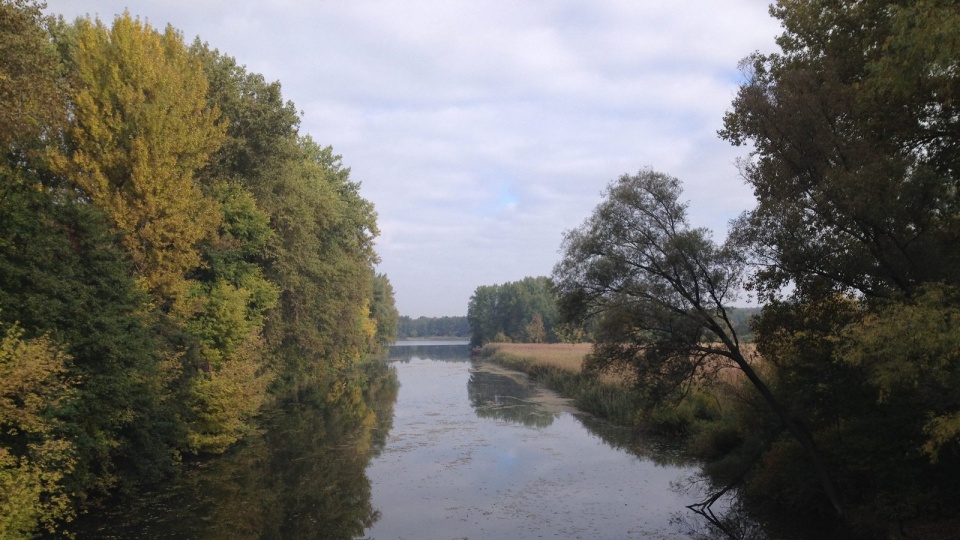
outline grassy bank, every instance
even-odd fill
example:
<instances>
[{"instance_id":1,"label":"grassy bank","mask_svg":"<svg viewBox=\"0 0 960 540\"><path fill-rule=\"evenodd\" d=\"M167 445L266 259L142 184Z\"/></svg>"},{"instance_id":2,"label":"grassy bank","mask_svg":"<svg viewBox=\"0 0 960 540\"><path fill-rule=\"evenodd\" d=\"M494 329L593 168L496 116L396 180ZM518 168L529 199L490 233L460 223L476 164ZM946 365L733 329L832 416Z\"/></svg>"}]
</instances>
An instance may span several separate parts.
<instances>
[{"instance_id":1,"label":"grassy bank","mask_svg":"<svg viewBox=\"0 0 960 540\"><path fill-rule=\"evenodd\" d=\"M718 392L719 388L695 388L679 403L645 409L638 391L622 374L594 374L583 370L584 359L591 351L591 344L533 344L493 343L483 347L479 356L509 368L524 372L540 383L574 400L578 408L616 424L641 428L658 433L686 436L692 453L707 458L714 458L739 441L729 413L729 392ZM741 377L730 372L719 379L727 390L739 387ZM725 407L728 412L727 416L720 413Z\"/></svg>"},{"instance_id":2,"label":"grassy bank","mask_svg":"<svg viewBox=\"0 0 960 540\"><path fill-rule=\"evenodd\" d=\"M524 372L540 383L572 399L580 409L620 425L639 426L642 418L637 414L639 406L635 393L626 385L614 377L602 377L582 372L583 359L591 350L591 344L525 344L497 343L484 346L479 356L509 368Z\"/></svg>"}]
</instances>

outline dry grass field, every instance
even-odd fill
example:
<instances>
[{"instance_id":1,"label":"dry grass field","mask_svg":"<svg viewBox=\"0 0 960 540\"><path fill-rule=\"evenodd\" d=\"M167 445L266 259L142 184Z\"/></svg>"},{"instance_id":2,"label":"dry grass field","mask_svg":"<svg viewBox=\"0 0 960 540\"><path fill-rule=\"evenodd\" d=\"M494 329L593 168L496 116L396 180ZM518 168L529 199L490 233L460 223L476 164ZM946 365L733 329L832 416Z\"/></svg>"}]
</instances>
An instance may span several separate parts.
<instances>
[{"instance_id":1,"label":"dry grass field","mask_svg":"<svg viewBox=\"0 0 960 540\"><path fill-rule=\"evenodd\" d=\"M495 343L488 346L498 352L530 360L536 364L558 367L572 372L579 373L582 367L584 357L590 352L592 347L591 343L569 344L546 344L516 343Z\"/></svg>"},{"instance_id":2,"label":"dry grass field","mask_svg":"<svg viewBox=\"0 0 960 540\"><path fill-rule=\"evenodd\" d=\"M497 343L490 343L488 347L499 353L523 359L535 365L556 367L578 374L582 368L584 357L592 351L592 343L565 344ZM720 369L718 376L721 382L732 385L736 385L743 381L744 375L729 359L717 357L715 361L724 367ZM602 381L609 384L629 384L631 376L624 372L619 373L611 372L601 376ZM760 366L760 359L753 344L742 344L741 348L748 361L755 366Z\"/></svg>"}]
</instances>

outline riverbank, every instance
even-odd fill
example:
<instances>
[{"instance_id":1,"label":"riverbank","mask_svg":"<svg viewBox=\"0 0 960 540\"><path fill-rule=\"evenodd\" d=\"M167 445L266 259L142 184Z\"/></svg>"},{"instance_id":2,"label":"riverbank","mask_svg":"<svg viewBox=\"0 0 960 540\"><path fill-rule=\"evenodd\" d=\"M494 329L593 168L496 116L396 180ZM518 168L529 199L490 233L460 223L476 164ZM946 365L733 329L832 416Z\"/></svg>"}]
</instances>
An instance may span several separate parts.
<instances>
[{"instance_id":1,"label":"riverbank","mask_svg":"<svg viewBox=\"0 0 960 540\"><path fill-rule=\"evenodd\" d=\"M752 398L750 389L739 372L724 372L710 383L693 387L679 403L645 410L638 390L614 375L599 376L583 370L584 359L591 351L591 344L496 344L485 345L477 354L480 358L526 373L539 383L573 400L578 408L610 423L637 428L645 432L676 437L682 440L685 455L702 461L704 472L716 487L744 480L742 470L754 469L738 491L764 522L786 522L777 528L783 531L803 530L815 526L817 538L847 538L936 539L958 538L960 521L948 514L917 515L911 519L897 521L888 519L874 508L863 505L851 505L851 512L844 526L828 520L816 507L803 504L804 499L791 499L789 490L802 483L805 461L788 454L790 440L773 444L760 438L762 424L771 420ZM789 471L772 469L771 463Z\"/></svg>"},{"instance_id":2,"label":"riverbank","mask_svg":"<svg viewBox=\"0 0 960 540\"><path fill-rule=\"evenodd\" d=\"M641 426L642 417L637 414L639 407L638 396L622 381L610 376L603 377L584 372L582 368L585 356L591 351L591 344L531 344L493 343L480 348L479 357L528 374L531 378L566 397L573 399L577 407L598 417L619 425L637 427Z\"/></svg>"},{"instance_id":3,"label":"riverbank","mask_svg":"<svg viewBox=\"0 0 960 540\"><path fill-rule=\"evenodd\" d=\"M591 343L569 344L540 344L492 343L480 348L479 357L528 374L535 380L573 400L578 408L612 423L667 435L680 435L692 437L691 451L701 457L709 458L718 454L720 449L710 447L723 403L718 398L695 388L678 404L651 409L644 409L642 397L625 374L606 373L594 374L583 370L583 362L592 349ZM730 446L728 441L721 446Z\"/></svg>"}]
</instances>

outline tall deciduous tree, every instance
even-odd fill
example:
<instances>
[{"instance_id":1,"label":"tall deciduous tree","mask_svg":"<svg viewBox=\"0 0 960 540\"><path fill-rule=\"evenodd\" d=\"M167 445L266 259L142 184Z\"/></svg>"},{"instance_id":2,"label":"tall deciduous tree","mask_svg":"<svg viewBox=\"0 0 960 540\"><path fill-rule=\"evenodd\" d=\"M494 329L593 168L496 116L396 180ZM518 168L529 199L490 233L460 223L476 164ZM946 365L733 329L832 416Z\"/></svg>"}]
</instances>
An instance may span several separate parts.
<instances>
[{"instance_id":1,"label":"tall deciduous tree","mask_svg":"<svg viewBox=\"0 0 960 540\"><path fill-rule=\"evenodd\" d=\"M960 252L952 248L960 239L960 190L960 85L956 76L960 47L957 29L960 11L954 2L820 1L780 1L771 9L786 30L778 40L782 53L750 56L744 62L747 78L727 115L721 136L736 144L753 144L752 159L743 164L743 174L757 196L757 207L743 216L737 235L749 244L762 266L756 285L771 292L792 281L801 294L825 289L855 291L877 298L910 293L922 282L960 280Z\"/></svg>"},{"instance_id":2,"label":"tall deciduous tree","mask_svg":"<svg viewBox=\"0 0 960 540\"><path fill-rule=\"evenodd\" d=\"M393 287L388 278L385 274L374 273L372 297L370 305L370 317L377 325L373 348L378 349L396 340L397 336L399 315L395 304Z\"/></svg>"},{"instance_id":3,"label":"tall deciduous tree","mask_svg":"<svg viewBox=\"0 0 960 540\"><path fill-rule=\"evenodd\" d=\"M728 246L716 247L707 230L690 228L686 218L686 206L678 200L681 192L678 179L647 169L635 175L625 175L608 187L605 199L579 228L566 232L563 249L564 255L553 271L562 310L575 316L587 314L598 319L593 358L593 367L628 367L634 373L637 386L655 401L674 396L711 366L705 363L712 356L725 358L742 371L789 432L803 446L824 489L839 514L842 508L831 477L810 434L794 413L784 406L749 362L727 310L740 292L743 261L739 253Z\"/></svg>"},{"instance_id":4,"label":"tall deciduous tree","mask_svg":"<svg viewBox=\"0 0 960 540\"><path fill-rule=\"evenodd\" d=\"M220 113L207 103L207 82L199 62L189 54L181 36L170 26L162 33L126 13L116 18L110 29L98 20L79 19L69 30L69 62L73 71L72 120L65 134L64 152L53 160L59 170L66 174L94 203L107 211L136 264L136 271L146 288L164 298L176 298L185 288L184 275L201 261L196 244L214 235L220 217L215 202L202 195L193 177L223 141L223 127L216 123Z\"/></svg>"},{"instance_id":5,"label":"tall deciduous tree","mask_svg":"<svg viewBox=\"0 0 960 540\"><path fill-rule=\"evenodd\" d=\"M190 49L202 62L210 83L208 99L220 108L226 127L226 141L200 175L205 186L229 181L250 192L258 209L268 217L271 234L260 261L265 278L279 288L278 306L265 321L265 338L280 380L297 388L322 375L331 374L363 355L369 345L373 287L370 277L376 257L372 240L378 233L373 205L359 195L359 184L350 179L350 172L330 147L320 147L311 138L298 136L299 117L293 104L282 100L279 83L267 83L261 75L247 73L236 61L196 41Z\"/></svg>"}]
</instances>

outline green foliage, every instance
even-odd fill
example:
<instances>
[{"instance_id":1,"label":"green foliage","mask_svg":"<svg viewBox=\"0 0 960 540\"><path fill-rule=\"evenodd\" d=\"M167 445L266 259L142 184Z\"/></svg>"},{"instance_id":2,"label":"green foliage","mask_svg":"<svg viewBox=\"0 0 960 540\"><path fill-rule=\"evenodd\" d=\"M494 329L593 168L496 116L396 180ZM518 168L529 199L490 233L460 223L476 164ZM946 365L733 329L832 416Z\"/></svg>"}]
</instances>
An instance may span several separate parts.
<instances>
[{"instance_id":1,"label":"green foliage","mask_svg":"<svg viewBox=\"0 0 960 540\"><path fill-rule=\"evenodd\" d=\"M398 323L397 339L408 339L438 337L447 337L468 338L470 334L470 328L468 320L465 316L460 317L456 316L430 317L421 316L416 319L406 316L400 316Z\"/></svg>"},{"instance_id":2,"label":"green foliage","mask_svg":"<svg viewBox=\"0 0 960 540\"><path fill-rule=\"evenodd\" d=\"M691 229L686 218L686 205L679 201L679 180L648 169L634 176L625 175L608 187L606 197L581 227L565 233L564 257L555 267L554 276L562 310L572 319L588 314L596 319L595 347L584 368L596 372L627 371L646 409L683 401L695 385L709 383L722 367L735 366L757 391L768 408L803 449L825 494L839 516L844 510L829 471L813 437L803 421L801 412L786 406L746 355L727 307L738 297L745 258L733 245L716 246L705 229Z\"/></svg>"},{"instance_id":3,"label":"green foliage","mask_svg":"<svg viewBox=\"0 0 960 540\"><path fill-rule=\"evenodd\" d=\"M747 77L726 117L722 138L753 147L751 159L743 163L744 175L757 196L757 206L738 220L733 236L755 264L751 285L768 304L756 324L758 350L775 371L776 391L790 409L802 415L828 455L847 504L865 519L906 520L957 512L958 429L956 337L960 256L955 248L960 237L958 178L960 167L960 123L956 61L960 53L960 9L953 1L781 1L771 8L784 27L779 54L756 54L743 61ZM768 453L754 484L770 499L809 509L817 494L799 473L805 465L796 448L781 440Z\"/></svg>"},{"instance_id":4,"label":"green foliage","mask_svg":"<svg viewBox=\"0 0 960 540\"><path fill-rule=\"evenodd\" d=\"M22 328L14 325L5 328L0 325L0 538L30 538L33 530L40 526L52 533L58 529L58 521L72 517L74 513L64 478L75 466L74 446L65 436L55 414L75 398L75 391L66 375L69 357L46 336L25 340Z\"/></svg>"},{"instance_id":5,"label":"green foliage","mask_svg":"<svg viewBox=\"0 0 960 540\"><path fill-rule=\"evenodd\" d=\"M373 284L372 297L370 305L370 317L376 324L376 332L373 339L374 343L370 347L374 350L381 350L385 346L395 341L397 337L399 314L396 307L393 292L393 288L386 275L374 273L373 278Z\"/></svg>"},{"instance_id":6,"label":"green foliage","mask_svg":"<svg viewBox=\"0 0 960 540\"><path fill-rule=\"evenodd\" d=\"M205 367L190 380L188 409L191 414L187 419L186 448L195 453L222 453L231 445L254 430L253 418L260 410L266 399L271 376L261 365L264 346L258 333L254 331L248 334L245 339L235 346L228 357L213 365Z\"/></svg>"},{"instance_id":7,"label":"green foliage","mask_svg":"<svg viewBox=\"0 0 960 540\"><path fill-rule=\"evenodd\" d=\"M536 339L552 342L558 341L553 327L557 318L557 308L550 278L542 277L528 277L516 282L508 282L501 285L479 286L471 297L467 315L471 331L471 344L482 345L488 342L532 342ZM528 330L534 330L534 335L529 334ZM539 319L539 326L534 322Z\"/></svg>"},{"instance_id":8,"label":"green foliage","mask_svg":"<svg viewBox=\"0 0 960 540\"><path fill-rule=\"evenodd\" d=\"M3 0L0 4L0 49L3 53L0 57L0 151L5 153L14 150L22 151L36 146L41 136L64 119L65 106L60 85L60 67L56 52L48 38L44 24L41 3L28 0Z\"/></svg>"},{"instance_id":9,"label":"green foliage","mask_svg":"<svg viewBox=\"0 0 960 540\"><path fill-rule=\"evenodd\" d=\"M77 449L77 465L67 481L75 492L106 490L130 473L151 480L170 470L173 455L170 449L178 435L172 421L174 413L168 400L178 368L169 362L175 352L165 345L163 336L178 334L161 314L151 312L149 298L137 288L129 272L130 262L107 229L105 217L96 208L69 200L67 194L38 190L26 175L20 185L6 185L6 196L0 204L0 226L8 235L0 243L0 317L8 322L18 321L30 339L47 334L63 345L73 360L68 367L70 378L77 381L78 399L59 413Z\"/></svg>"},{"instance_id":10,"label":"green foliage","mask_svg":"<svg viewBox=\"0 0 960 540\"><path fill-rule=\"evenodd\" d=\"M837 355L845 363L856 367L864 376L878 404L900 408L912 417L906 432L899 434L899 438L909 440L935 464L943 451L953 461L960 453L960 400L955 391L960 381L960 298L956 288L939 285L923 287L912 302L886 305L865 317L857 324L844 328L843 343ZM922 425L922 436L914 429Z\"/></svg>"},{"instance_id":11,"label":"green foliage","mask_svg":"<svg viewBox=\"0 0 960 540\"><path fill-rule=\"evenodd\" d=\"M794 282L798 294L816 294L823 289L856 290L873 297L912 292L920 283L960 279L956 242L960 237L960 223L955 218L960 202L956 187L960 138L956 76L948 75L960 51L953 22L960 18L960 11L953 2L893 3L876 0L861 2L825 0L801 3L781 2L773 11L787 30L779 40L783 53L751 56L743 63L749 79L741 88L720 134L735 144L752 144L754 157L742 168L757 197L757 207L742 217L737 234L764 267L755 280L758 289L772 293L787 282Z\"/></svg>"},{"instance_id":12,"label":"green foliage","mask_svg":"<svg viewBox=\"0 0 960 540\"><path fill-rule=\"evenodd\" d=\"M349 181L349 170L342 168L339 156L333 155L330 148L321 148L308 139L300 139L300 159L274 179L274 191L254 192L270 198L260 201L275 227L276 240L271 249L274 258L265 265L266 276L281 289L279 313L268 321L266 336L269 344L277 350L283 363L280 373L296 386L320 376L328 375L358 360L366 350L369 337L364 329L368 316L368 302L372 292L371 267L375 259L372 240L377 231L372 206L358 195L359 185ZM275 191L285 195L281 198L274 196Z\"/></svg>"},{"instance_id":13,"label":"green foliage","mask_svg":"<svg viewBox=\"0 0 960 540\"><path fill-rule=\"evenodd\" d=\"M250 194L259 212L267 217L270 228L263 255L258 261L264 277L280 291L277 307L265 320L264 335L280 384L296 390L320 378L330 376L355 361L389 335L389 308L378 313L386 324L380 334L379 319L370 315L388 305L386 290L380 283L381 297L374 300L374 280L370 278L376 257L372 240L378 234L373 206L359 195L359 184L352 182L338 155L297 134L299 120L294 105L282 101L279 84L265 82L262 76L248 73L233 60L197 41L190 50L201 62L210 84L207 98L211 107L219 108L226 130L226 141L200 175L206 185L235 184Z\"/></svg>"},{"instance_id":14,"label":"green foliage","mask_svg":"<svg viewBox=\"0 0 960 540\"><path fill-rule=\"evenodd\" d=\"M682 397L697 374L706 369L705 360L708 354L739 355L739 338L727 312L727 305L736 299L742 263L735 251L714 245L705 229L691 229L686 220L686 206L679 202L680 189L679 180L651 170L624 176L607 186L606 198L580 227L565 233L564 256L553 271L561 308L569 321L590 314L595 320L595 348L586 365L591 371L628 370L637 387L646 393L651 404ZM709 335L721 343L714 347L704 342Z\"/></svg>"},{"instance_id":15,"label":"green foliage","mask_svg":"<svg viewBox=\"0 0 960 540\"><path fill-rule=\"evenodd\" d=\"M0 225L0 326L4 328L0 377L0 537L30 537L38 526L54 530L85 502L140 483L158 481L175 471L181 453L220 453L252 431L274 380L303 393L317 392L333 400L356 401L357 394L333 383L346 367L393 338L397 316L388 279L373 272L376 214L334 152L298 135L296 108L281 101L279 88L198 42L188 49L172 27L162 33L124 13L109 28L98 20L45 22L38 4L23 0L3 0L0 9Z\"/></svg>"}]
</instances>

